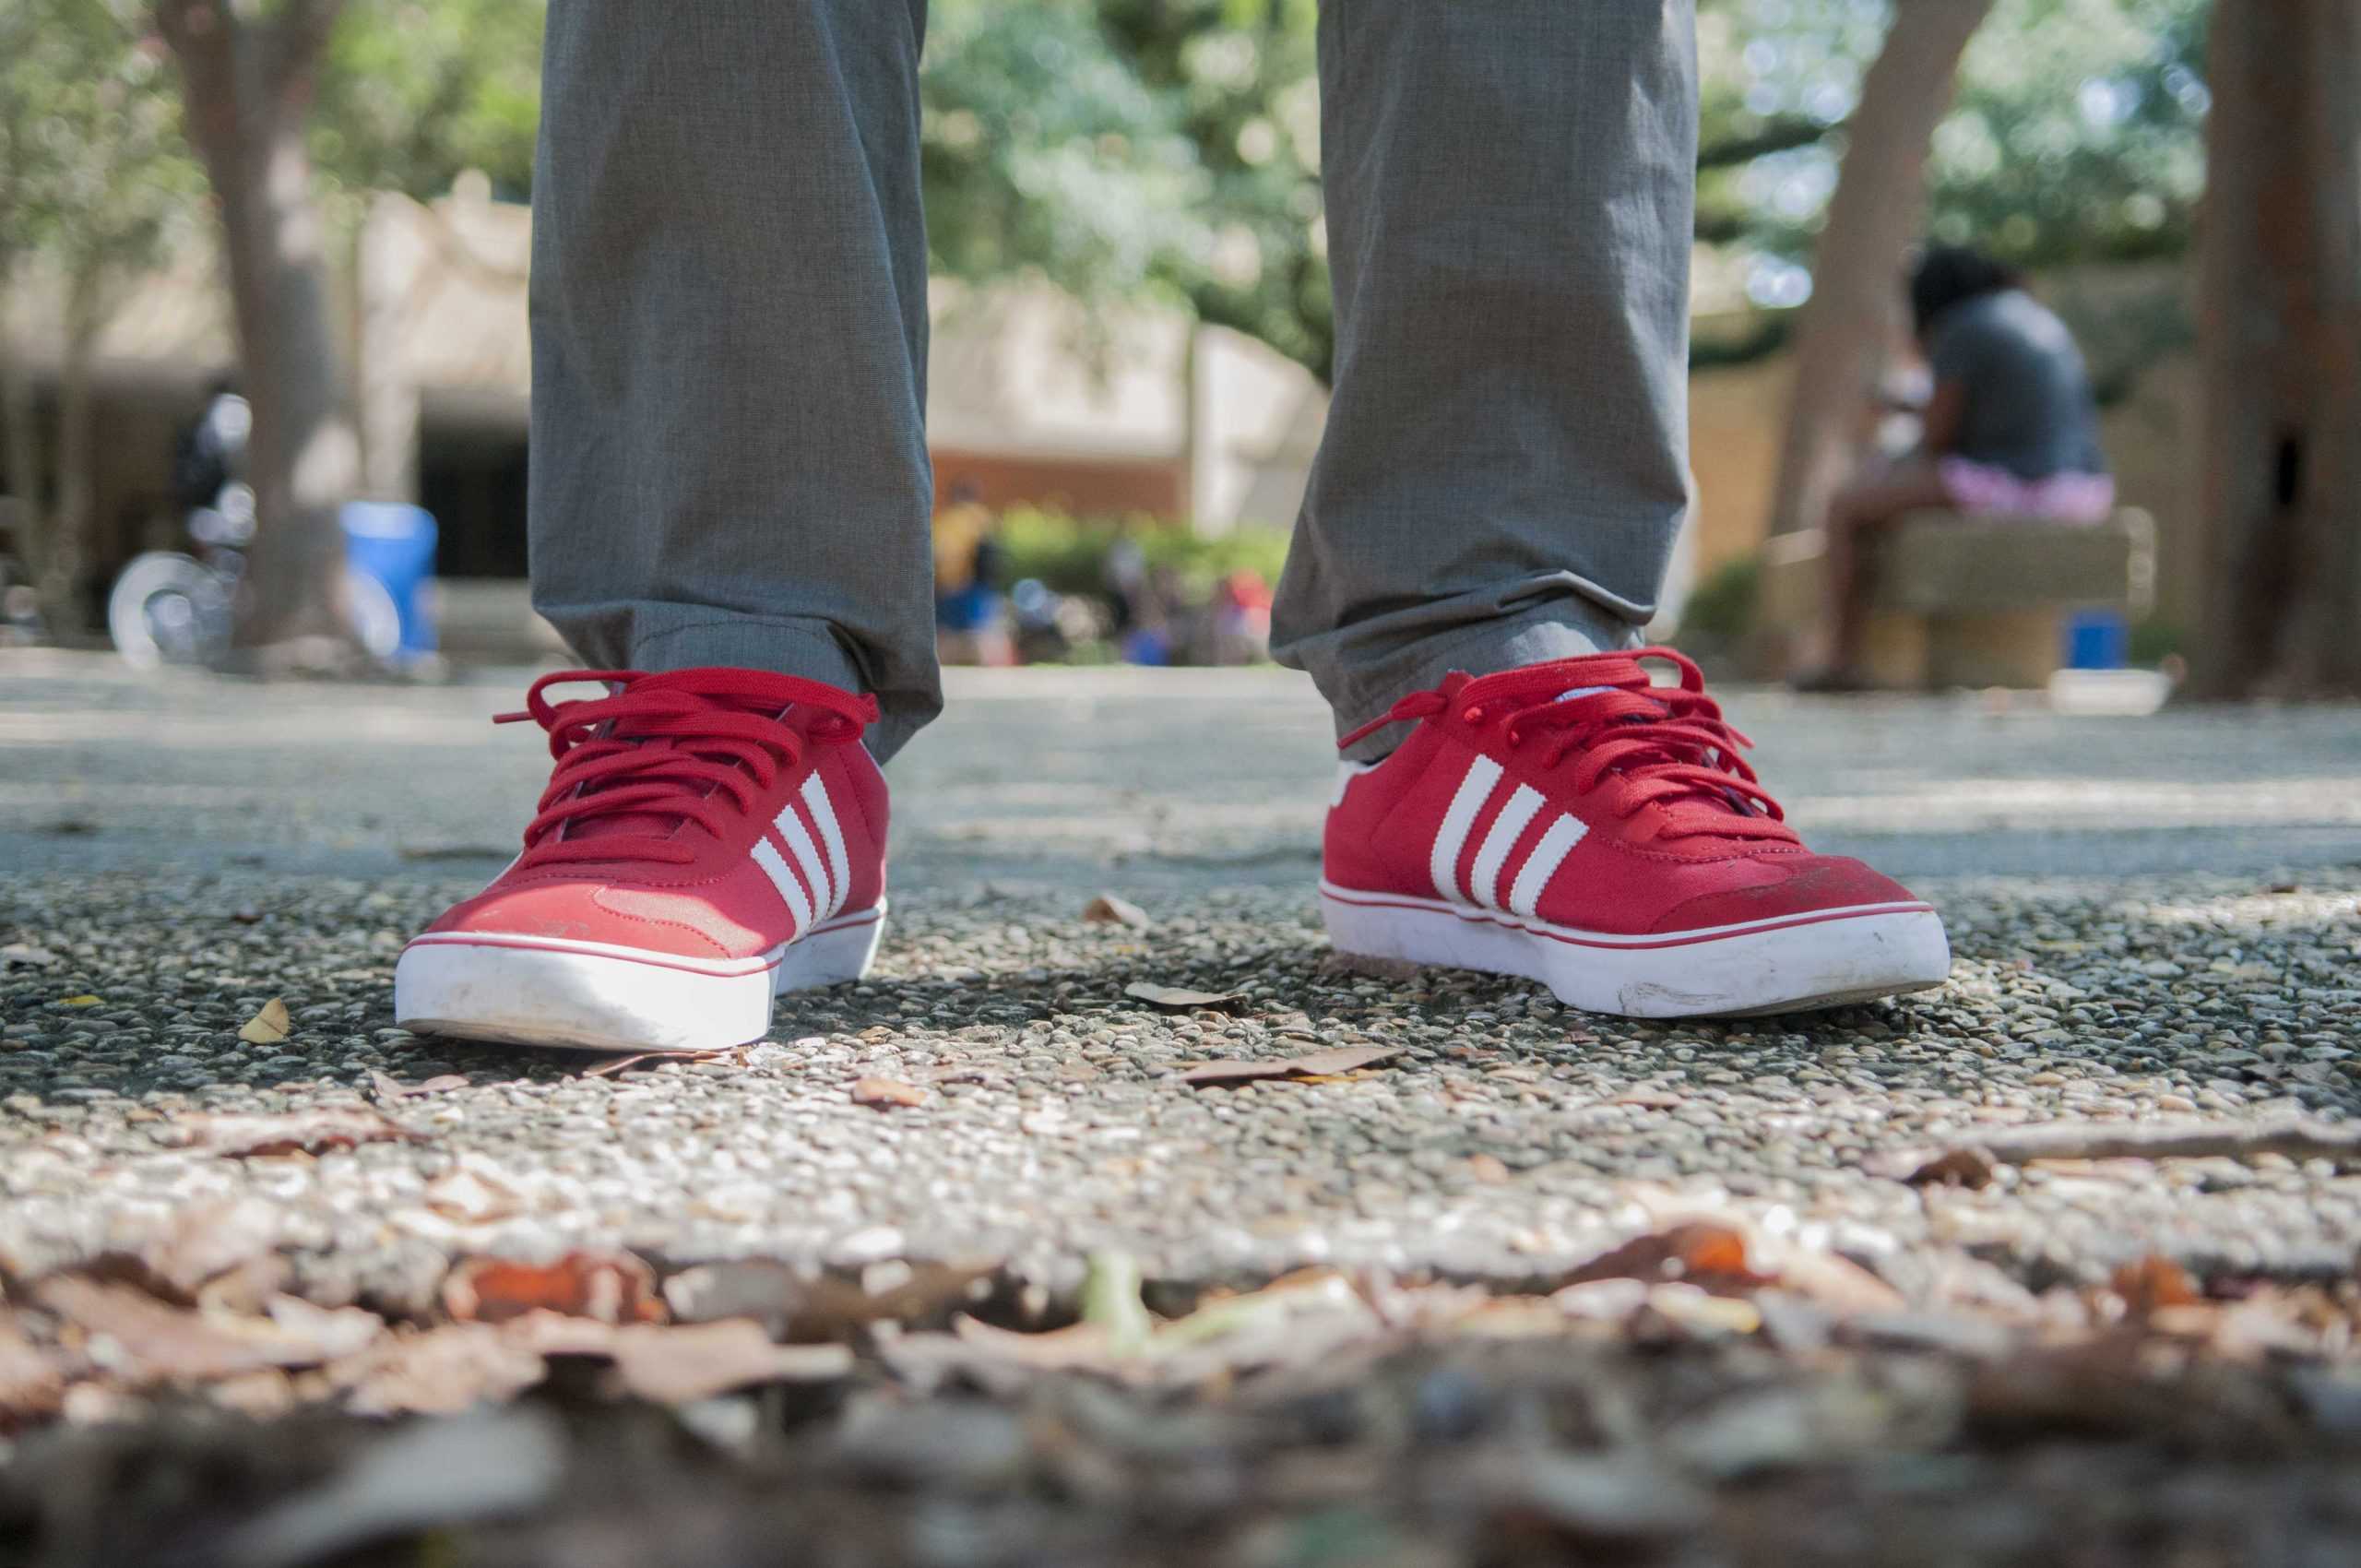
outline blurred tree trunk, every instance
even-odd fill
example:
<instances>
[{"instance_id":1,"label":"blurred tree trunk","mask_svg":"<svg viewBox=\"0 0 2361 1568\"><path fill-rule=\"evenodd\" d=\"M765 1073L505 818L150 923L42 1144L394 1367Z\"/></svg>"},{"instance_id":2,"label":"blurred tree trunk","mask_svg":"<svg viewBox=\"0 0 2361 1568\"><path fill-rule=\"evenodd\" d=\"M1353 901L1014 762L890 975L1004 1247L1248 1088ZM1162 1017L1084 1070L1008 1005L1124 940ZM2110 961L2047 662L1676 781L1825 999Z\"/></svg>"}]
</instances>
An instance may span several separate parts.
<instances>
[{"instance_id":1,"label":"blurred tree trunk","mask_svg":"<svg viewBox=\"0 0 2361 1568\"><path fill-rule=\"evenodd\" d=\"M1864 80L1859 103L1850 118L1840 179L1815 251L1813 296L1804 309L1797 339L1796 374L1772 517L1774 534L1820 526L1832 495L1852 476L1865 410L1886 364L1891 330L1898 318L1903 267L1925 219L1924 174L1932 134L1950 107L1964 51L1992 7L1992 0L1897 0L1888 35Z\"/></svg>"},{"instance_id":2,"label":"blurred tree trunk","mask_svg":"<svg viewBox=\"0 0 2361 1568\"><path fill-rule=\"evenodd\" d=\"M209 175L221 222L245 394L255 412L248 462L260 519L240 619L240 643L254 647L315 634L351 642L341 591L343 552L338 508L359 486L359 444L348 413L329 313L326 236L303 133L313 80L341 0L283 0L264 18L223 0L156 0L157 21L184 74L188 130Z\"/></svg>"},{"instance_id":3,"label":"blurred tree trunk","mask_svg":"<svg viewBox=\"0 0 2361 1568\"><path fill-rule=\"evenodd\" d=\"M105 322L105 290L101 275L94 269L77 269L72 278L67 300L64 352L58 380L58 432L53 461L60 484L55 504L39 530L38 564L30 563L43 621L53 637L78 636L86 621L77 599L86 564L94 499L92 482L95 435L93 371L97 341Z\"/></svg>"},{"instance_id":4,"label":"blurred tree trunk","mask_svg":"<svg viewBox=\"0 0 2361 1568\"><path fill-rule=\"evenodd\" d=\"M18 357L6 354L6 343L0 343L0 460L4 460L7 478L6 495L13 529L12 541L24 572L38 574L44 517L42 511L42 469L34 388L29 367ZM0 257L0 323L6 320L12 270L8 258Z\"/></svg>"},{"instance_id":5,"label":"blurred tree trunk","mask_svg":"<svg viewBox=\"0 0 2361 1568\"><path fill-rule=\"evenodd\" d=\"M2361 693L2361 11L2348 0L2285 0L2285 4L2217 6L2210 26L2212 111L2199 324L2207 397L2201 457L2206 609L2191 659L2195 688L2213 696Z\"/></svg>"}]
</instances>

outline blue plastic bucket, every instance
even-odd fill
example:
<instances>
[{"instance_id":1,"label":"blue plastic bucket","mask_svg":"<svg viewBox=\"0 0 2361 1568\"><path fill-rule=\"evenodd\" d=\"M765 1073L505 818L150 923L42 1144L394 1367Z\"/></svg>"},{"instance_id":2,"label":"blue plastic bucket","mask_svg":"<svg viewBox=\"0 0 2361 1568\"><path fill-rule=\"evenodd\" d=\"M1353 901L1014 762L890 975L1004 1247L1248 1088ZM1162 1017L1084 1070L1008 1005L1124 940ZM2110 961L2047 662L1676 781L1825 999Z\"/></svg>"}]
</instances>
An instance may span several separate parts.
<instances>
[{"instance_id":1,"label":"blue plastic bucket","mask_svg":"<svg viewBox=\"0 0 2361 1568\"><path fill-rule=\"evenodd\" d=\"M2129 664L2130 629L2126 616L2115 611L2088 611L2068 615L2064 628L2064 663L2067 668L2080 670L2120 670Z\"/></svg>"},{"instance_id":2,"label":"blue plastic bucket","mask_svg":"<svg viewBox=\"0 0 2361 1568\"><path fill-rule=\"evenodd\" d=\"M394 608L399 625L397 658L414 658L433 652L438 643L430 600L438 529L433 517L421 507L403 504L354 502L344 505L341 515L349 567L382 588Z\"/></svg>"}]
</instances>

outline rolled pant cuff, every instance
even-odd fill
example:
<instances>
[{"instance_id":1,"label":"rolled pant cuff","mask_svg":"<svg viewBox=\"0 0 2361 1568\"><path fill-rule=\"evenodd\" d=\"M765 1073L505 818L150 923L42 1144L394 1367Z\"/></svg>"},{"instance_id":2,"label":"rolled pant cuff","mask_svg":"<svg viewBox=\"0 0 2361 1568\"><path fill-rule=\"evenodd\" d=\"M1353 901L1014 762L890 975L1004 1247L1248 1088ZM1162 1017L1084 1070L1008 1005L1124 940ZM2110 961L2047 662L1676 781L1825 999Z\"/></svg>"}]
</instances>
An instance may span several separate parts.
<instances>
[{"instance_id":1,"label":"rolled pant cuff","mask_svg":"<svg viewBox=\"0 0 2361 1568\"><path fill-rule=\"evenodd\" d=\"M676 620L644 611L636 617L630 650L630 667L653 672L707 667L748 668L808 679L857 694L871 690L857 663L824 621L693 611ZM884 763L941 710L940 694L878 693L882 719L865 733L865 744L879 763Z\"/></svg>"}]
</instances>

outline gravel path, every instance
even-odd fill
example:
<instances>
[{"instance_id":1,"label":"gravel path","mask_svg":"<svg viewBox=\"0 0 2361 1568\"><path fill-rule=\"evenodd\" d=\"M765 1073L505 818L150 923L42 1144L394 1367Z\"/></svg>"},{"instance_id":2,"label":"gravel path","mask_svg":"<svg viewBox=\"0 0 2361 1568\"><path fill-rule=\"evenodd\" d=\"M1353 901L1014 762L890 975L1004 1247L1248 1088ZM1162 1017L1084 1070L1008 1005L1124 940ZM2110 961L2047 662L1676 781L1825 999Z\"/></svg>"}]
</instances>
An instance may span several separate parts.
<instances>
[{"instance_id":1,"label":"gravel path","mask_svg":"<svg viewBox=\"0 0 2361 1568\"><path fill-rule=\"evenodd\" d=\"M1309 893L1328 762L1323 717L1296 679L1270 673L1022 672L955 681L955 713L896 766L896 922L872 980L784 1005L767 1042L723 1059L587 1076L595 1059L478 1049L394 1029L388 980L406 934L496 870L546 766L529 733L482 723L516 695L511 676L427 691L136 682L96 659L13 654L0 676L0 1277L20 1280L163 1244L190 1214L237 1210L291 1261L291 1289L318 1303L429 1318L455 1259L629 1248L667 1270L731 1257L853 1269L905 1258L981 1259L1037 1303L1073 1301L1090 1253L1125 1253L1174 1299L1315 1264L1535 1288L1673 1215L1705 1213L1867 1265L1914 1304L2093 1285L2153 1253L2213 1285L2350 1279L2361 1229L2358 1162L2236 1148L2239 1136L2298 1115L2334 1125L2361 1109L2361 710L2263 710L2077 721L1970 699L1821 704L1740 695L1766 775L1817 844L1871 855L1942 907L1960 961L1951 985L1917 999L1806 1018L1654 1027L1574 1014L1534 986L1446 971L1375 974L1328 951ZM2225 1141L2213 1158L2004 1160L1977 1185L1913 1184L1904 1156L2048 1128L2102 1134L2187 1123ZM212 1116L381 1112L409 1135L291 1159L211 1153ZM1201 1089L1180 1074L1211 1058L1279 1058L1345 1045L1398 1052L1360 1072ZM1125 994L1136 981L1238 993L1218 1010L1161 1010ZM1101 891L1143 907L1146 931L1082 918ZM285 1039L254 1044L239 1030L275 997L289 1010Z\"/></svg>"},{"instance_id":2,"label":"gravel path","mask_svg":"<svg viewBox=\"0 0 2361 1568\"><path fill-rule=\"evenodd\" d=\"M1942 700L1847 707L1742 701L1772 778L1818 839L1874 849L1943 907L1961 958L1952 985L1921 999L1809 1018L1664 1028L1578 1016L1532 986L1439 970L1403 979L1353 973L1324 949L1307 887L1324 761L1320 714L1291 678L1037 672L963 681L965 701L901 767L896 926L872 982L794 1002L746 1059L586 1078L586 1061L415 1039L392 1029L386 980L405 934L491 872L540 771L530 736L481 724L515 683L383 691L135 683L97 660L48 659L10 679L0 855L27 868L0 887L0 935L20 945L0 980L0 1259L20 1268L89 1255L202 1196L267 1193L326 1289L424 1290L453 1252L623 1243L671 1258L988 1253L1065 1286L1087 1250L1120 1245L1166 1278L1224 1280L1323 1260L1516 1278L1576 1262L1656 1206L1723 1202L1909 1267L1962 1246L2035 1285L2160 1251L2208 1270L2316 1272L2347 1264L2361 1232L2361 1179L2282 1158L2013 1170L1978 1192L1926 1191L1864 1173L1876 1152L2030 1123L2346 1114L2361 1100L2361 712L2329 710L2076 722ZM468 1082L397 1108L426 1137L267 1168L163 1146L184 1113L281 1111L368 1094L373 1070L409 1084L456 1073ZM1402 1056L1349 1081L1192 1090L1177 1075L1190 1063L1347 1044L1401 1047ZM517 1194L499 1220L456 1229L421 1194L463 1158ZM1123 994L1135 980L1244 992L1229 1012L1159 1012ZM1080 919L1096 890L1126 894L1156 921L1145 933ZM293 1016L284 1043L248 1045L237 1028L273 996ZM862 1077L911 1084L924 1103L882 1111L854 1101Z\"/></svg>"}]
</instances>

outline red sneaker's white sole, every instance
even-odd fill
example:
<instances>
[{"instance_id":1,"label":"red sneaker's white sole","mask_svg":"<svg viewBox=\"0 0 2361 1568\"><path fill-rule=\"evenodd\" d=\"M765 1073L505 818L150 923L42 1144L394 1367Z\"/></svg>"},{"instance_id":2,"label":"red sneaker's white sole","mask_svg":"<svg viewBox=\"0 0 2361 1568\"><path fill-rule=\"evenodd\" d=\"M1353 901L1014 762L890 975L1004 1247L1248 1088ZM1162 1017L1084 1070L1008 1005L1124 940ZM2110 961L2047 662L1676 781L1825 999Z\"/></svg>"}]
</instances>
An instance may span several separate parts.
<instances>
[{"instance_id":1,"label":"red sneaker's white sole","mask_svg":"<svg viewBox=\"0 0 2361 1568\"><path fill-rule=\"evenodd\" d=\"M760 1039L767 1031L775 994L857 980L867 975L883 933L885 909L882 900L874 909L837 918L770 955L737 960L700 960L612 944L485 932L431 932L412 940L397 961L395 983L396 1023L419 1033L530 1046L615 1051L715 1051Z\"/></svg>"},{"instance_id":2,"label":"red sneaker's white sole","mask_svg":"<svg viewBox=\"0 0 2361 1568\"><path fill-rule=\"evenodd\" d=\"M1541 981L1562 1002L1586 1011L1638 1017L1729 1016L1806 1011L1934 988L1948 979L1952 958L1940 918L1929 906L1916 903L1864 906L1665 935L1630 936L1578 931L1490 910L1397 895L1363 892L1322 883L1323 910L1332 941L1339 952L1520 976Z\"/></svg>"}]
</instances>

